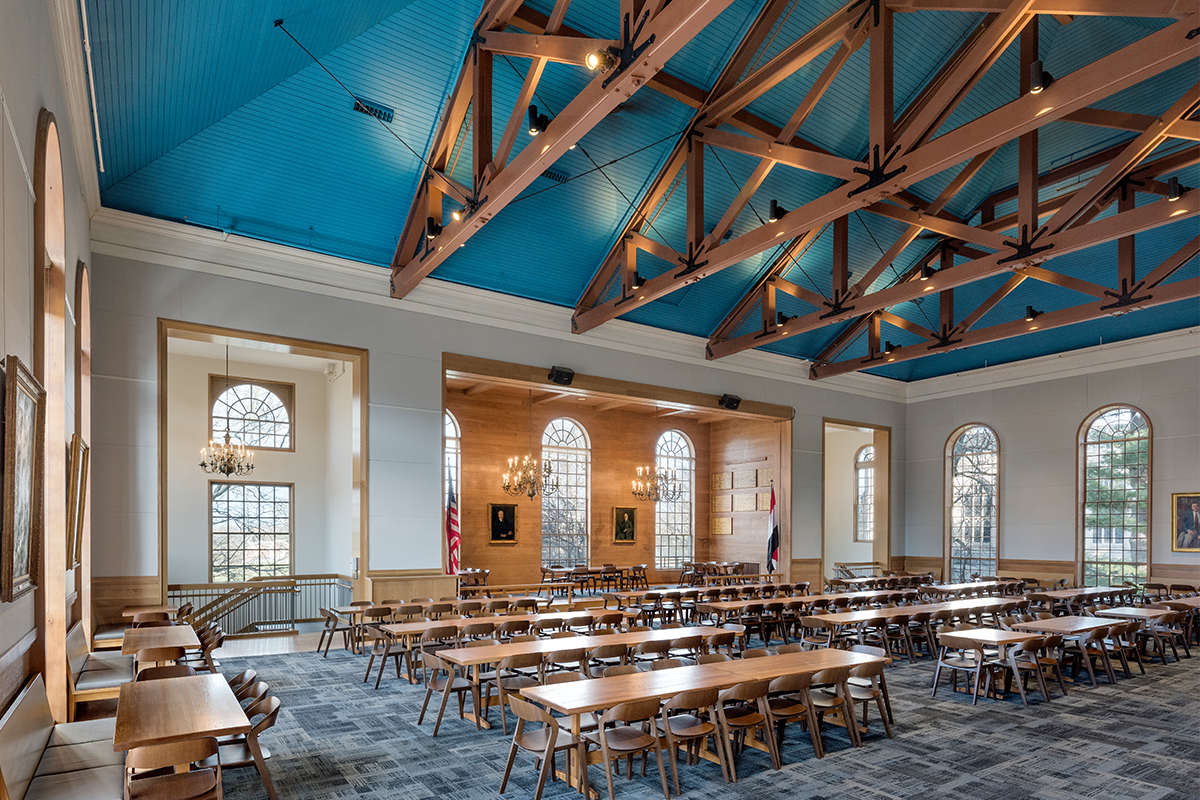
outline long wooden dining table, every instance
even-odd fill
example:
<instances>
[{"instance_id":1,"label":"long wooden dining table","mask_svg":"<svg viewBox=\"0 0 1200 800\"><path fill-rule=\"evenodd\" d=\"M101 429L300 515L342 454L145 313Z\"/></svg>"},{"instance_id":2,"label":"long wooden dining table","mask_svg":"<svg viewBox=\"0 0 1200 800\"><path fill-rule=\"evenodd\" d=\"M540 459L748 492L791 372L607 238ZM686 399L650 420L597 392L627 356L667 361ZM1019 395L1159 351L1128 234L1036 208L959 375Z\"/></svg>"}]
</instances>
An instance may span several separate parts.
<instances>
[{"instance_id":1,"label":"long wooden dining table","mask_svg":"<svg viewBox=\"0 0 1200 800\"><path fill-rule=\"evenodd\" d=\"M828 627L836 633L846 626L884 620L896 616L908 616L925 612L934 613L942 611L968 611L977 609L988 612L994 612L1013 600L1006 598L989 597L961 599L943 602L885 608L877 608L820 615L811 615L803 617L803 622L812 627Z\"/></svg>"},{"instance_id":2,"label":"long wooden dining table","mask_svg":"<svg viewBox=\"0 0 1200 800\"><path fill-rule=\"evenodd\" d=\"M154 627L132 628L125 631L122 642L121 653L127 655L135 655L141 650L175 647L186 649L200 649L200 643L194 629L189 625L155 626Z\"/></svg>"},{"instance_id":3,"label":"long wooden dining table","mask_svg":"<svg viewBox=\"0 0 1200 800\"><path fill-rule=\"evenodd\" d=\"M224 676L217 674L192 676L126 683L121 685L117 707L113 751L125 751L135 747L176 742L197 738L248 733L250 729L250 722Z\"/></svg>"}]
</instances>

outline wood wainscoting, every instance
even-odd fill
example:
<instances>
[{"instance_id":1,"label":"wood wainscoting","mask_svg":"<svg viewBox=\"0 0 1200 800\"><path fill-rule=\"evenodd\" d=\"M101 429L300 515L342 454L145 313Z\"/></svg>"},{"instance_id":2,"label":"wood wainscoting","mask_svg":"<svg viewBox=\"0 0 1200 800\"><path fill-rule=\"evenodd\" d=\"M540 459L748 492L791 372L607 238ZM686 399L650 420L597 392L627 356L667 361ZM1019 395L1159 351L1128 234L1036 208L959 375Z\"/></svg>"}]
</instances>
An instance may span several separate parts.
<instances>
[{"instance_id":1,"label":"wood wainscoting","mask_svg":"<svg viewBox=\"0 0 1200 800\"><path fill-rule=\"evenodd\" d=\"M1007 559L1001 558L998 562L998 575L1019 578L1037 578L1044 586L1065 578L1069 584L1075 584L1076 569L1074 561L1029 560Z\"/></svg>"},{"instance_id":2,"label":"wood wainscoting","mask_svg":"<svg viewBox=\"0 0 1200 800\"><path fill-rule=\"evenodd\" d=\"M32 627L29 631L0 656L0 710L6 709L31 675L38 671L38 654L35 649L38 631Z\"/></svg>"},{"instance_id":3,"label":"wood wainscoting","mask_svg":"<svg viewBox=\"0 0 1200 800\"><path fill-rule=\"evenodd\" d=\"M891 568L896 571L904 571L912 573L932 573L935 579L940 579L943 570L944 562L942 557L922 556L892 556L890 560Z\"/></svg>"},{"instance_id":4,"label":"wood wainscoting","mask_svg":"<svg viewBox=\"0 0 1200 800\"><path fill-rule=\"evenodd\" d=\"M808 558L806 559L794 559L790 561L789 581L793 583L806 581L810 583L809 593L814 594L820 593L823 587L822 580L822 558Z\"/></svg>"},{"instance_id":5,"label":"wood wainscoting","mask_svg":"<svg viewBox=\"0 0 1200 800\"><path fill-rule=\"evenodd\" d=\"M453 596L457 594L457 579L453 576L449 576L436 569L402 570L373 572L366 575L369 591L368 598L376 602L385 602L391 600L409 600L419 597L429 597L435 599Z\"/></svg>"},{"instance_id":6,"label":"wood wainscoting","mask_svg":"<svg viewBox=\"0 0 1200 800\"><path fill-rule=\"evenodd\" d=\"M122 612L125 607L131 605L155 605L163 602L159 577L154 576L131 576L103 577L93 576L92 581L93 619L96 625L115 624L123 621Z\"/></svg>"},{"instance_id":7,"label":"wood wainscoting","mask_svg":"<svg viewBox=\"0 0 1200 800\"><path fill-rule=\"evenodd\" d=\"M1195 585L1200 584L1200 564L1151 564L1149 581L1160 583L1181 583Z\"/></svg>"}]
</instances>

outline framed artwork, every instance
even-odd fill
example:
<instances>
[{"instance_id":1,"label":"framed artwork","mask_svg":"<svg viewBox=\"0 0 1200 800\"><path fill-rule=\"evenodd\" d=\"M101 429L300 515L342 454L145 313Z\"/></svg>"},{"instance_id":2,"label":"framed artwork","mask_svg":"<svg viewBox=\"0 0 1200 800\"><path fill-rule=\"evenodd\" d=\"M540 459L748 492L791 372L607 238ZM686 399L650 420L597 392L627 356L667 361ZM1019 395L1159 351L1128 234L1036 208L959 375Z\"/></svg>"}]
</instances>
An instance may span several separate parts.
<instances>
[{"instance_id":1,"label":"framed artwork","mask_svg":"<svg viewBox=\"0 0 1200 800\"><path fill-rule=\"evenodd\" d=\"M1189 552L1200 553L1200 491L1185 493L1172 493L1172 551L1177 552Z\"/></svg>"},{"instance_id":2,"label":"framed artwork","mask_svg":"<svg viewBox=\"0 0 1200 800\"><path fill-rule=\"evenodd\" d=\"M490 530L489 543L495 544L516 543L516 512L517 506L513 504L488 504L488 515Z\"/></svg>"},{"instance_id":3,"label":"framed artwork","mask_svg":"<svg viewBox=\"0 0 1200 800\"><path fill-rule=\"evenodd\" d=\"M80 565L82 558L82 542L85 512L90 449L79 434L74 434L72 438L70 457L70 475L68 501L67 540L67 567L70 569Z\"/></svg>"},{"instance_id":4,"label":"framed artwork","mask_svg":"<svg viewBox=\"0 0 1200 800\"><path fill-rule=\"evenodd\" d=\"M33 590L37 584L42 528L42 504L43 452L45 425L45 391L16 355L10 355L5 358L4 401L4 466L3 483L4 497L0 561L0 602L10 602Z\"/></svg>"},{"instance_id":5,"label":"framed artwork","mask_svg":"<svg viewBox=\"0 0 1200 800\"><path fill-rule=\"evenodd\" d=\"M636 543L636 529L637 509L633 507L613 507L613 543Z\"/></svg>"}]
</instances>

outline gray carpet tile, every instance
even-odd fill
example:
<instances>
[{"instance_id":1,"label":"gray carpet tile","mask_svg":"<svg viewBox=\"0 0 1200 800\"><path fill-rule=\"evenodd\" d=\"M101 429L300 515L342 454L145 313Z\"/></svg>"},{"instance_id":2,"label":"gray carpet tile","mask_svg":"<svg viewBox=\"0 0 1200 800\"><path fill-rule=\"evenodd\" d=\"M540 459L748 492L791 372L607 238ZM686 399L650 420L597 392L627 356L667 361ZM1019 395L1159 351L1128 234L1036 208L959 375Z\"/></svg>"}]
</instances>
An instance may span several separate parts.
<instances>
[{"instance_id":1,"label":"gray carpet tile","mask_svg":"<svg viewBox=\"0 0 1200 800\"><path fill-rule=\"evenodd\" d=\"M773 773L766 754L749 749L737 759L739 783L726 785L716 764L679 765L683 794L696 800L775 797L854 800L954 798L988 800L1092 798L1143 800L1200 798L1200 657L1148 668L1148 674L1097 688L1071 685L1066 699L1055 692L1049 705L1035 693L1027 710L1015 695L1002 702L983 698L974 709L965 695L952 695L947 684L930 698L931 663L900 664L886 672L895 715L895 739L887 739L873 711L865 748L852 749L843 728L825 726L826 759L815 759L806 733L790 725L782 749L784 769ZM424 689L386 675L378 692L362 681L367 659L331 649L328 660L312 653L225 659L221 670L230 675L252 666L284 703L276 726L262 738L272 754L269 765L281 798L401 798L455 800L496 797L510 740L498 729L477 731L472 723L458 720L453 698L438 736L432 738L432 715L419 727L416 723ZM653 758L644 777L615 777L618 800L651 800L662 795ZM226 773L226 795L233 800L258 800L267 796L253 769ZM531 756L519 754L505 797L531 798L537 781ZM579 797L560 781L546 786L545 798ZM589 778L606 798L602 768L592 765Z\"/></svg>"}]
</instances>

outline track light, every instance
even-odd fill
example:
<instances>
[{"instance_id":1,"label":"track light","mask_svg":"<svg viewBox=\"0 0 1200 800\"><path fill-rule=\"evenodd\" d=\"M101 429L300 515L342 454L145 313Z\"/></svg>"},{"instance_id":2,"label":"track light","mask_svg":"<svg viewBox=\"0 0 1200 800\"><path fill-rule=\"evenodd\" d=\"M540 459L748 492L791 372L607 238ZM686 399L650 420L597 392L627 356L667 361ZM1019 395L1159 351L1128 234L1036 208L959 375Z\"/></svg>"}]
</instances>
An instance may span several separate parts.
<instances>
[{"instance_id":1,"label":"track light","mask_svg":"<svg viewBox=\"0 0 1200 800\"><path fill-rule=\"evenodd\" d=\"M644 284L645 281L639 273L635 271L630 281L630 287L635 290L641 288Z\"/></svg>"},{"instance_id":2,"label":"track light","mask_svg":"<svg viewBox=\"0 0 1200 800\"><path fill-rule=\"evenodd\" d=\"M589 53L585 58L585 64L589 70L596 71L596 70L605 71L609 70L615 62L614 56L606 49Z\"/></svg>"},{"instance_id":3,"label":"track light","mask_svg":"<svg viewBox=\"0 0 1200 800\"><path fill-rule=\"evenodd\" d=\"M1177 177L1170 177L1167 182L1168 190L1167 199L1170 203L1180 199L1182 190Z\"/></svg>"},{"instance_id":4,"label":"track light","mask_svg":"<svg viewBox=\"0 0 1200 800\"><path fill-rule=\"evenodd\" d=\"M787 213L787 210L778 204L777 200L773 199L770 201L769 218L769 222L774 223Z\"/></svg>"},{"instance_id":5,"label":"track light","mask_svg":"<svg viewBox=\"0 0 1200 800\"><path fill-rule=\"evenodd\" d=\"M719 401L719 405L724 408L730 410L737 410L740 405L741 399L739 396L728 394L723 394Z\"/></svg>"},{"instance_id":6,"label":"track light","mask_svg":"<svg viewBox=\"0 0 1200 800\"><path fill-rule=\"evenodd\" d=\"M788 322L796 318L793 316L789 316L781 312L777 312L776 317L776 324L778 328L784 325Z\"/></svg>"},{"instance_id":7,"label":"track light","mask_svg":"<svg viewBox=\"0 0 1200 800\"><path fill-rule=\"evenodd\" d=\"M895 358L892 354L896 348L890 341L885 341L884 353L889 356L888 361L890 362L894 362Z\"/></svg>"},{"instance_id":8,"label":"track light","mask_svg":"<svg viewBox=\"0 0 1200 800\"><path fill-rule=\"evenodd\" d=\"M1032 305L1028 305L1026 309L1025 317L1025 321L1032 321L1042 314L1044 312L1037 311Z\"/></svg>"},{"instance_id":9,"label":"track light","mask_svg":"<svg viewBox=\"0 0 1200 800\"><path fill-rule=\"evenodd\" d=\"M926 264L922 266L920 273L920 282L928 281L933 275L935 271L930 265Z\"/></svg>"},{"instance_id":10,"label":"track light","mask_svg":"<svg viewBox=\"0 0 1200 800\"><path fill-rule=\"evenodd\" d=\"M1030 65L1030 93L1035 95L1040 93L1053 82L1053 78L1051 74L1043 69L1043 61L1037 60Z\"/></svg>"},{"instance_id":11,"label":"track light","mask_svg":"<svg viewBox=\"0 0 1200 800\"><path fill-rule=\"evenodd\" d=\"M550 120L546 115L538 113L537 105L530 105L528 108L528 131L531 136L536 136L545 131L549 124Z\"/></svg>"},{"instance_id":12,"label":"track light","mask_svg":"<svg viewBox=\"0 0 1200 800\"><path fill-rule=\"evenodd\" d=\"M427 240L431 240L442 233L443 227L442 225L437 223L433 216L427 218L426 235Z\"/></svg>"}]
</instances>

